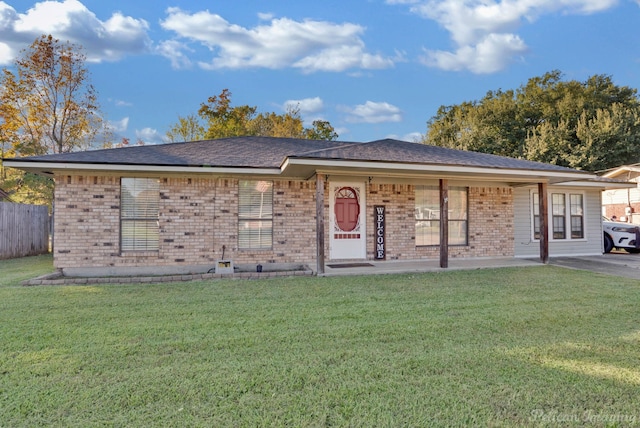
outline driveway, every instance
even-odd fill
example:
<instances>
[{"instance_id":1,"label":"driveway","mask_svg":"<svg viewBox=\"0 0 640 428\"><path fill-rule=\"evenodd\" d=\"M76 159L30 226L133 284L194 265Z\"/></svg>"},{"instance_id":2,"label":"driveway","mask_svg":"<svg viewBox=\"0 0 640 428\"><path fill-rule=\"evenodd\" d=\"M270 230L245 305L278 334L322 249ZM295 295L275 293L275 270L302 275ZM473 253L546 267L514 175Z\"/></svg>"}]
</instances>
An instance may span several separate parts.
<instances>
[{"instance_id":1,"label":"driveway","mask_svg":"<svg viewBox=\"0 0 640 428\"><path fill-rule=\"evenodd\" d=\"M559 266L590 271L640 280L640 254L631 254L624 252L612 252L612 253L596 256L572 257L553 257L549 259L549 264Z\"/></svg>"}]
</instances>

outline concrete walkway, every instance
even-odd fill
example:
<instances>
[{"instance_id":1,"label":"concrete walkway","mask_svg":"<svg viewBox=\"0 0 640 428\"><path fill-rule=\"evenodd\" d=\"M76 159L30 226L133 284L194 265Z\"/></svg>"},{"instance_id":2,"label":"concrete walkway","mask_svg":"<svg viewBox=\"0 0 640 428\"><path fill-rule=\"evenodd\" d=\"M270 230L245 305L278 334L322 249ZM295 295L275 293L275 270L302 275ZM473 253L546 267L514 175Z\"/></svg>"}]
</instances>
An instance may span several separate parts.
<instances>
[{"instance_id":1,"label":"concrete walkway","mask_svg":"<svg viewBox=\"0 0 640 428\"><path fill-rule=\"evenodd\" d=\"M488 268L528 266L537 266L541 265L540 260L508 258L475 258L473 259L450 259L448 268L444 269L439 267L439 260L435 259L423 260L397 261L373 261L351 262L338 262L334 263L330 262L325 265L325 273L318 276L358 275L400 273L421 272L444 272L454 270L468 270Z\"/></svg>"},{"instance_id":2,"label":"concrete walkway","mask_svg":"<svg viewBox=\"0 0 640 428\"><path fill-rule=\"evenodd\" d=\"M472 259L450 259L448 269L439 268L439 259L423 260L397 261L363 261L326 263L325 273L319 276L365 275L422 272L443 272L457 270L470 270L492 268L542 266L540 259L498 258L476 258ZM87 278L62 277L57 273L48 275L24 281L22 285L52 285L114 283L129 283L174 282L223 278L239 278L248 279L267 278L279 276L313 276L314 272L310 269L298 271L286 271L255 273L245 272L228 275L212 274L175 275L171 276ZM629 254L625 252L620 252L595 256L565 257L550 258L549 264L566 268L586 270L610 275L630 278L640 280L640 254Z\"/></svg>"},{"instance_id":3,"label":"concrete walkway","mask_svg":"<svg viewBox=\"0 0 640 428\"><path fill-rule=\"evenodd\" d=\"M468 270L488 268L535 266L543 265L538 259L498 258L477 258L473 259L450 259L448 269L439 268L439 260L383 261L344 262L326 263L325 272L322 276L355 275L402 273L421 272L443 272L455 270ZM640 254L629 254L624 252L592 256L568 257L551 257L548 264L561 267L591 271L611 275L625 277L640 280Z\"/></svg>"},{"instance_id":4,"label":"concrete walkway","mask_svg":"<svg viewBox=\"0 0 640 428\"><path fill-rule=\"evenodd\" d=\"M624 252L612 252L612 253L596 256L572 257L559 257L550 259L550 264L568 268L592 271L594 272L640 280L640 254L631 254Z\"/></svg>"}]
</instances>

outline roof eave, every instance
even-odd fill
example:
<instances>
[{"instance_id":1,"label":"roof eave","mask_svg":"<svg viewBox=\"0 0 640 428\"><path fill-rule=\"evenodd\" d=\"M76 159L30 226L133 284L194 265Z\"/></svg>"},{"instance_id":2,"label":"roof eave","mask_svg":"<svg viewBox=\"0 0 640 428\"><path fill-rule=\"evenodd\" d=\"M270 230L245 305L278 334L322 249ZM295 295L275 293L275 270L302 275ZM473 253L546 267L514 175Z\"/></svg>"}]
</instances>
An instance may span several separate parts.
<instances>
[{"instance_id":1,"label":"roof eave","mask_svg":"<svg viewBox=\"0 0 640 428\"><path fill-rule=\"evenodd\" d=\"M519 183L538 182L542 181L553 183L582 181L594 179L596 175L581 171L556 171L456 165L440 164L427 164L392 162L344 160L288 157L284 160L279 168L258 167L210 166L203 165L191 166L85 163L52 162L9 159L4 161L5 166L17 168L49 176L57 172L67 171L161 173L189 174L279 176L294 178L308 178L317 172L351 174L376 174L406 176L437 176L443 178L477 178L498 180Z\"/></svg>"},{"instance_id":2,"label":"roof eave","mask_svg":"<svg viewBox=\"0 0 640 428\"><path fill-rule=\"evenodd\" d=\"M312 170L321 171L326 173L344 171L358 171L387 174L390 170L402 175L435 175L445 178L474 177L485 178L492 177L497 180L502 180L516 182L535 182L544 181L554 183L589 180L596 178L595 174L582 171L565 171L521 169L490 167L471 166L440 164L420 164L372 161L360 161L295 158L290 157L285 160L281 167L283 175L302 176L309 176ZM300 172L306 169L306 173Z\"/></svg>"},{"instance_id":3,"label":"roof eave","mask_svg":"<svg viewBox=\"0 0 640 428\"><path fill-rule=\"evenodd\" d=\"M625 189L630 188L636 188L638 184L627 182L618 182L618 183L602 181L594 180L587 180L585 181L570 181L561 183L563 186L572 187L574 186L595 188L603 190Z\"/></svg>"},{"instance_id":4,"label":"roof eave","mask_svg":"<svg viewBox=\"0 0 640 428\"><path fill-rule=\"evenodd\" d=\"M279 175L281 171L277 168L237 167L227 166L223 167L217 166L179 166L157 165L123 164L77 163L49 162L41 162L10 160L5 160L4 165L10 167L17 168L36 173L52 177L54 172L67 171L134 172L149 173L161 172L164 173L178 173L209 174L216 175L239 174L266 175Z\"/></svg>"}]
</instances>

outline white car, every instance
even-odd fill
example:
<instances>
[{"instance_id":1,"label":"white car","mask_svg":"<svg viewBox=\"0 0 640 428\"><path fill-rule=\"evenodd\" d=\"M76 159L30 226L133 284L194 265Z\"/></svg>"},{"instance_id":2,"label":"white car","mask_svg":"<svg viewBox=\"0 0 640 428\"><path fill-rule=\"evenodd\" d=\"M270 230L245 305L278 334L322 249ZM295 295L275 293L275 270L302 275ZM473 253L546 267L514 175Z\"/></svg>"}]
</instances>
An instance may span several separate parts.
<instances>
[{"instance_id":1,"label":"white car","mask_svg":"<svg viewBox=\"0 0 640 428\"><path fill-rule=\"evenodd\" d=\"M604 251L607 254L615 248L619 249L623 249L630 253L640 253L640 230L638 225L627 223L613 221L605 217L603 217Z\"/></svg>"}]
</instances>

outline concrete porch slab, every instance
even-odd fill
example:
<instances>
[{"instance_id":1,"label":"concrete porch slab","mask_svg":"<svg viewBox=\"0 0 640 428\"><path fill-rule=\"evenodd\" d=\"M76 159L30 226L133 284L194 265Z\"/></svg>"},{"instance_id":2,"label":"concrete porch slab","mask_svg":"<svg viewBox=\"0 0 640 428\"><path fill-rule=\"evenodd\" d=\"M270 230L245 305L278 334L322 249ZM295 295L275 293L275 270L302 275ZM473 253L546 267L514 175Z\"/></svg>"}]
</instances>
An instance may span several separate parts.
<instances>
[{"instance_id":1,"label":"concrete porch slab","mask_svg":"<svg viewBox=\"0 0 640 428\"><path fill-rule=\"evenodd\" d=\"M339 265L341 262L332 261L325 265L325 273L318 276L360 275L423 272L444 272L454 270L469 270L487 268L531 266L541 266L540 260L511 258L474 258L472 259L449 259L449 268L440 268L438 259L397 261L398 260L384 261L377 261L365 260L371 266L341 267L330 267L327 265ZM353 261L345 261L344 264L354 264Z\"/></svg>"}]
</instances>

